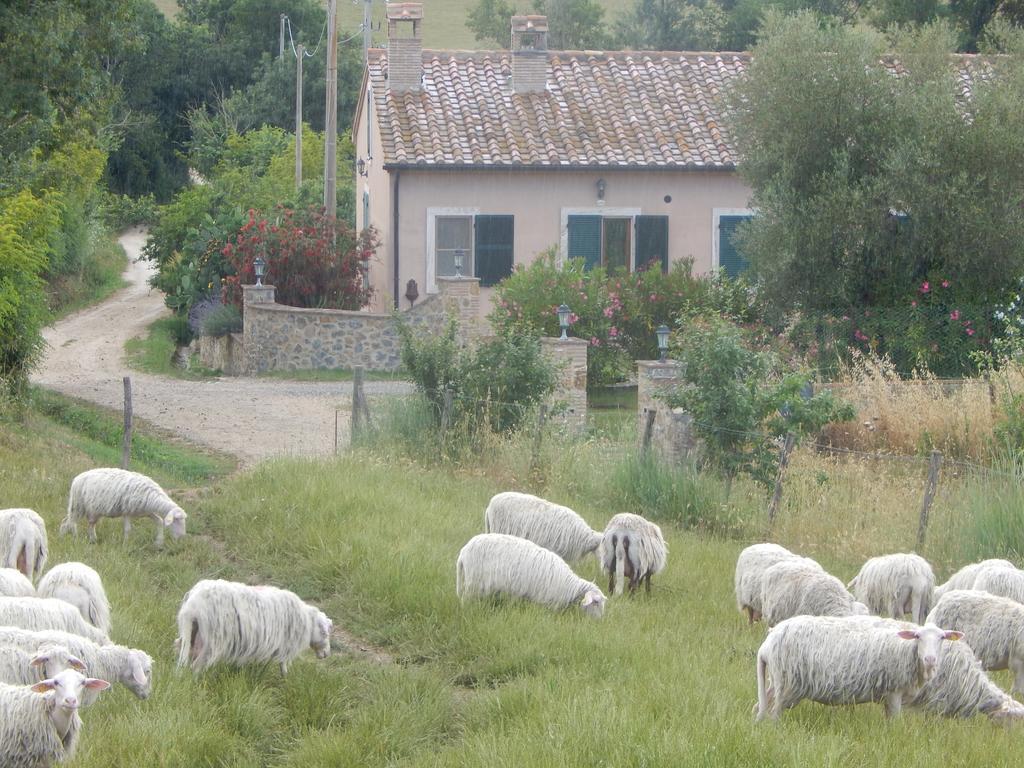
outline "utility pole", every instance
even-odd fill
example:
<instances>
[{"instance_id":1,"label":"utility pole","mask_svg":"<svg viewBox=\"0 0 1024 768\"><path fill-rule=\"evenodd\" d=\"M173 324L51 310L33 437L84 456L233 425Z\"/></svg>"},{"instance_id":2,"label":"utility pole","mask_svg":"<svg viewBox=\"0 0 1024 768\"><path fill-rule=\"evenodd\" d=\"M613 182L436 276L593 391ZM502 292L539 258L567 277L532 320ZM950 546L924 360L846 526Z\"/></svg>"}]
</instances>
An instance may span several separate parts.
<instances>
[{"instance_id":1,"label":"utility pole","mask_svg":"<svg viewBox=\"0 0 1024 768\"><path fill-rule=\"evenodd\" d=\"M363 0L363 60L365 65L368 60L368 50L372 45L372 6L373 0Z\"/></svg>"},{"instance_id":2,"label":"utility pole","mask_svg":"<svg viewBox=\"0 0 1024 768\"><path fill-rule=\"evenodd\" d=\"M285 49L285 36L286 14L282 13L281 12L279 22L279 58L283 58Z\"/></svg>"},{"instance_id":3,"label":"utility pole","mask_svg":"<svg viewBox=\"0 0 1024 768\"><path fill-rule=\"evenodd\" d=\"M297 192L302 184L302 111L303 89L303 65L305 50L304 45L300 43L297 47L296 103L295 144L295 183Z\"/></svg>"},{"instance_id":4,"label":"utility pole","mask_svg":"<svg viewBox=\"0 0 1024 768\"><path fill-rule=\"evenodd\" d=\"M324 206L329 217L336 217L337 205L336 177L337 173L336 150L337 128L337 47L338 43L337 30L337 0L328 0L328 31L327 46L325 137Z\"/></svg>"}]
</instances>

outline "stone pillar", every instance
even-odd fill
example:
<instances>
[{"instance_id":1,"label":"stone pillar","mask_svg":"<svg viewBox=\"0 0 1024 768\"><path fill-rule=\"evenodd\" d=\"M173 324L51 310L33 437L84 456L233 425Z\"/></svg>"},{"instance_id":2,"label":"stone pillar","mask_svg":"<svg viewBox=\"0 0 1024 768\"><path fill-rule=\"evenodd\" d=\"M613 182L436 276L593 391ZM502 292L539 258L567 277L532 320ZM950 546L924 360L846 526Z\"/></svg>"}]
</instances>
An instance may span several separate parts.
<instances>
[{"instance_id":1,"label":"stone pillar","mask_svg":"<svg viewBox=\"0 0 1024 768\"><path fill-rule=\"evenodd\" d=\"M653 424L650 447L654 453L670 463L677 464L691 457L698 445L692 429L692 417L680 408L671 409L659 395L669 392L682 384L682 365L676 361L637 361L638 377L638 433L642 441L648 412L653 409L656 413Z\"/></svg>"},{"instance_id":2,"label":"stone pillar","mask_svg":"<svg viewBox=\"0 0 1024 768\"><path fill-rule=\"evenodd\" d=\"M244 285L243 290L243 353L244 364L242 372L247 375L252 375L266 370L267 364L264 358L264 345L266 341L266 333L260 322L260 312L248 312L249 308L255 305L275 303L275 287L267 285Z\"/></svg>"},{"instance_id":3,"label":"stone pillar","mask_svg":"<svg viewBox=\"0 0 1024 768\"><path fill-rule=\"evenodd\" d=\"M558 338L544 337L541 342L543 353L555 364L557 371L556 386L549 403L562 411L557 419L573 432L581 432L585 429L587 404L586 392L587 380L587 368L589 344L584 339L572 338L562 340Z\"/></svg>"},{"instance_id":4,"label":"stone pillar","mask_svg":"<svg viewBox=\"0 0 1024 768\"><path fill-rule=\"evenodd\" d=\"M482 335L483 329L479 314L480 292L480 278L464 277L437 277L437 283L446 311L454 313L459 325L460 337L467 341L474 341Z\"/></svg>"}]
</instances>

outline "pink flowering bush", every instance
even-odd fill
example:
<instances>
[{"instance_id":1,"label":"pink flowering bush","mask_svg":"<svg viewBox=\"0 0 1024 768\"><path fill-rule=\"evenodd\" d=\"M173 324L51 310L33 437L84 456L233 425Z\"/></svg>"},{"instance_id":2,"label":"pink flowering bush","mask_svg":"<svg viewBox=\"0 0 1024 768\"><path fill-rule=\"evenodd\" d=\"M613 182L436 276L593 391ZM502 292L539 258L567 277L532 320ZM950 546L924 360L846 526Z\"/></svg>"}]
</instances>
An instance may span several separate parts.
<instances>
[{"instance_id":1,"label":"pink flowering bush","mask_svg":"<svg viewBox=\"0 0 1024 768\"><path fill-rule=\"evenodd\" d=\"M549 249L526 267L519 265L511 276L496 286L491 322L500 333L524 325L545 336L560 335L557 307L564 302L572 311L569 336L589 340L588 383L592 385L621 381L633 375L635 360L657 358L656 329L661 323L673 327L677 319L688 312L710 309L745 321L754 313L752 295L745 284L716 277L694 277L690 262L676 263L667 274L656 268L629 273L619 272L610 274L601 268L586 270L582 260L570 260L561 266L557 265L555 249Z\"/></svg>"}]
</instances>

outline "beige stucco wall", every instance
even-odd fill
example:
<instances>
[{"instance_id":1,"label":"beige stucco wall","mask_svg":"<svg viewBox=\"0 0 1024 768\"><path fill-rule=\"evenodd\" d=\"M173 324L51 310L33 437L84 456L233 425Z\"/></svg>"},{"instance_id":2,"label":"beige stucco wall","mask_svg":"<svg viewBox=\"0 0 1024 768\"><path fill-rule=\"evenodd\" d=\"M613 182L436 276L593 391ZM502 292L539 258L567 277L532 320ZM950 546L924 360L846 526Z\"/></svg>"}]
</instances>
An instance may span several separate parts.
<instances>
[{"instance_id":1,"label":"beige stucco wall","mask_svg":"<svg viewBox=\"0 0 1024 768\"><path fill-rule=\"evenodd\" d=\"M378 312L390 312L393 308L392 264L393 260L391 218L392 205L391 190L392 177L383 169L383 150L381 145L376 108L372 98L368 102L364 92L359 116L353 127L353 137L356 149L356 158L366 160L366 176L356 175L355 191L356 197L355 205L357 230L361 230L369 224L375 227L381 244L370 268L370 283L374 290L374 299L368 309ZM370 197L370 217L368 222L363 220L363 192L368 190ZM403 298L401 309L407 309L410 305ZM405 294L405 282L401 286L400 294ZM425 298L427 293L421 287L420 294ZM366 128L369 119L369 132Z\"/></svg>"}]
</instances>

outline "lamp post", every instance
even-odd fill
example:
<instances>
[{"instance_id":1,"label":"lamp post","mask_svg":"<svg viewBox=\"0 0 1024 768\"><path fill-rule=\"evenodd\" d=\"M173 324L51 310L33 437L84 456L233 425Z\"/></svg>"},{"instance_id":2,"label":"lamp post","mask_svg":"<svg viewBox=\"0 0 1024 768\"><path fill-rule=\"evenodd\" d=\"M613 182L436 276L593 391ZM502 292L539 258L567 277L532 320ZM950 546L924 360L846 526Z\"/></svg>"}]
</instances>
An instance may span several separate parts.
<instances>
[{"instance_id":1,"label":"lamp post","mask_svg":"<svg viewBox=\"0 0 1024 768\"><path fill-rule=\"evenodd\" d=\"M568 330L571 311L568 305L563 303L557 308L557 312L561 333L559 340L567 340L567 328Z\"/></svg>"},{"instance_id":2,"label":"lamp post","mask_svg":"<svg viewBox=\"0 0 1024 768\"><path fill-rule=\"evenodd\" d=\"M256 278L256 286L258 287L262 286L262 279L265 274L266 262L262 256L257 256L253 263L254 270Z\"/></svg>"},{"instance_id":3,"label":"lamp post","mask_svg":"<svg viewBox=\"0 0 1024 768\"><path fill-rule=\"evenodd\" d=\"M659 352L659 362L666 362L667 356L670 330L667 325L661 324L656 330L657 344Z\"/></svg>"},{"instance_id":4,"label":"lamp post","mask_svg":"<svg viewBox=\"0 0 1024 768\"><path fill-rule=\"evenodd\" d=\"M463 249L459 249L455 251L454 258L455 273L454 277L461 279L463 277L462 273L463 259Z\"/></svg>"}]
</instances>

